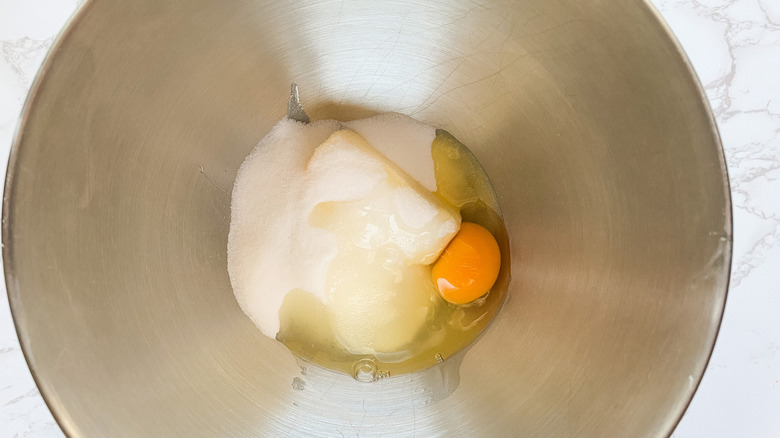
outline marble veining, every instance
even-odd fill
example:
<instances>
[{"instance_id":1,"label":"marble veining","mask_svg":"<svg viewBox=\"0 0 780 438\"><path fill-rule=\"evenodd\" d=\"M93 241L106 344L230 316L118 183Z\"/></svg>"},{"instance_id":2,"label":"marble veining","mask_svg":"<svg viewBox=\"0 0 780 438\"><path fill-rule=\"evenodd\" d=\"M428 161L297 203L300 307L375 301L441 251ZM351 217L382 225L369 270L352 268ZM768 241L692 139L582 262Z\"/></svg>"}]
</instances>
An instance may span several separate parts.
<instances>
[{"instance_id":1,"label":"marble veining","mask_svg":"<svg viewBox=\"0 0 780 438\"><path fill-rule=\"evenodd\" d=\"M672 436L677 438L749 436L755 438L780 437L780 340L780 278L777 274L780 256L780 0L651 0L679 39L701 80L720 129L729 170L734 210L734 254L730 293L720 335L708 369L692 404ZM0 162L6 162L13 133L25 98L46 52L81 0L0 0ZM15 333L7 300L0 300L0 437L63 437L37 390L22 355Z\"/></svg>"}]
</instances>

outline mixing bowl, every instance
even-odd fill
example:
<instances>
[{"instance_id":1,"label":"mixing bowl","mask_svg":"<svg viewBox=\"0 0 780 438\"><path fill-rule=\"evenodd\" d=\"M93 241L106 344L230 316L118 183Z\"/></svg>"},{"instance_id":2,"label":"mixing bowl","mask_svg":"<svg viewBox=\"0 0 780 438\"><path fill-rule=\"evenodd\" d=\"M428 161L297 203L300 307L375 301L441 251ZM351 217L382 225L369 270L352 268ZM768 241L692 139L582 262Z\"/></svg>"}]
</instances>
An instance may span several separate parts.
<instances>
[{"instance_id":1,"label":"mixing bowl","mask_svg":"<svg viewBox=\"0 0 780 438\"><path fill-rule=\"evenodd\" d=\"M3 207L3 253L8 291L21 343L38 386L63 430L72 437L143 436L396 436L651 437L668 435L686 408L707 364L724 306L731 252L730 204L723 157L714 123L691 68L653 9L641 1L607 0L346 1L148 0L125 2L87 1L50 53L26 106L10 160ZM284 113L292 81L300 85L302 101L312 119L353 119L384 111L399 111L448 130L471 147L489 174L499 196L513 254L509 299L480 339L464 354L422 372L365 383L297 361L281 344L263 336L235 303L225 265L232 185L241 161Z\"/></svg>"}]
</instances>

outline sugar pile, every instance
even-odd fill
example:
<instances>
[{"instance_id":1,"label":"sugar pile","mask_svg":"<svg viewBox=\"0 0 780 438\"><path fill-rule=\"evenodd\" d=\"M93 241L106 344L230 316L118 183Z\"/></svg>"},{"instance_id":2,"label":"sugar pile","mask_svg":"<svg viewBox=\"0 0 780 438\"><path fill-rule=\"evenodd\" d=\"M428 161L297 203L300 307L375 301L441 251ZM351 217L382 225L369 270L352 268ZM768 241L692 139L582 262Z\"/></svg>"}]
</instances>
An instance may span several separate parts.
<instances>
[{"instance_id":1,"label":"sugar pile","mask_svg":"<svg viewBox=\"0 0 780 438\"><path fill-rule=\"evenodd\" d=\"M320 121L305 125L288 119L281 120L252 152L240 168L233 191L231 223L228 242L228 268L235 295L242 309L266 336L275 338L280 326L279 311L287 293L295 288L307 291L332 308L336 333L342 343L355 353L392 349L407 341L425 319L426 302L402 298L410 280L425 275L418 267L433 262L456 232L460 223L459 213L444 204L430 192L436 190L431 144L435 135L434 128L398 114L382 115L343 124L334 121ZM406 318L410 330L398 334L378 335L384 319ZM367 309L377 301L378 293L385 305ZM382 260L379 264L361 261L377 257Z\"/></svg>"}]
</instances>

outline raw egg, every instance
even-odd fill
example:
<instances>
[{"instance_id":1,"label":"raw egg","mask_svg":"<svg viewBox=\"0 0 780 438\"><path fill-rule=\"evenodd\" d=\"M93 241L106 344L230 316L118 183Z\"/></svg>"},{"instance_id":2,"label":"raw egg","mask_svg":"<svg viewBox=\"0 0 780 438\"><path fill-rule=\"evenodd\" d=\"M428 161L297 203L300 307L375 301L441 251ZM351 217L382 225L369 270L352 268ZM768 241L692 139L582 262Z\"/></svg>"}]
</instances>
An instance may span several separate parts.
<instances>
[{"instance_id":1,"label":"raw egg","mask_svg":"<svg viewBox=\"0 0 780 438\"><path fill-rule=\"evenodd\" d=\"M495 239L487 229L475 223L463 222L459 231L450 242L434 265L432 271L432 278L440 295L447 301L454 304L466 304L474 301L486 294L496 282L500 269L501 256L499 247Z\"/></svg>"}]
</instances>

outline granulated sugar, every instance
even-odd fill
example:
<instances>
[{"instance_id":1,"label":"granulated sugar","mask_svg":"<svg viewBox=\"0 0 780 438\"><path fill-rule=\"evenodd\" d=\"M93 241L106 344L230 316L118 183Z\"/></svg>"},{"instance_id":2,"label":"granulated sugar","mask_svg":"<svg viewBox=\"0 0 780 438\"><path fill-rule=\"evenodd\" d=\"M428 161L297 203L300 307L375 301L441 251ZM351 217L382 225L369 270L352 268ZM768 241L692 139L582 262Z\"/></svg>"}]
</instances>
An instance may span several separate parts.
<instances>
[{"instance_id":1,"label":"granulated sugar","mask_svg":"<svg viewBox=\"0 0 780 438\"><path fill-rule=\"evenodd\" d=\"M386 114L341 125L335 120L303 124L287 119L280 121L252 152L240 168L233 192L231 224L228 245L228 268L235 295L242 309L267 336L275 338L280 326L279 312L287 292L294 290L306 291L328 306L335 296L337 301L330 308L339 340L354 352L371 352L375 346L385 350L401 345L415 335L427 314L427 283L412 289L426 289L423 294L413 295L403 277L411 265L426 265L434 261L458 229L460 217L456 209L441 202L430 190L436 190L431 144L435 135L435 129L400 114ZM387 257L382 265L366 264L357 272L353 262L345 262L355 257L356 251L364 251L366 257ZM387 317L406 322L389 336L378 337L377 328L386 326ZM377 303L377 286L381 284L387 297L377 309L366 309ZM405 294L392 292L403 285ZM367 350L360 345L367 343L374 345ZM351 290L345 298L346 282ZM371 319L379 321L372 330Z\"/></svg>"}]
</instances>

